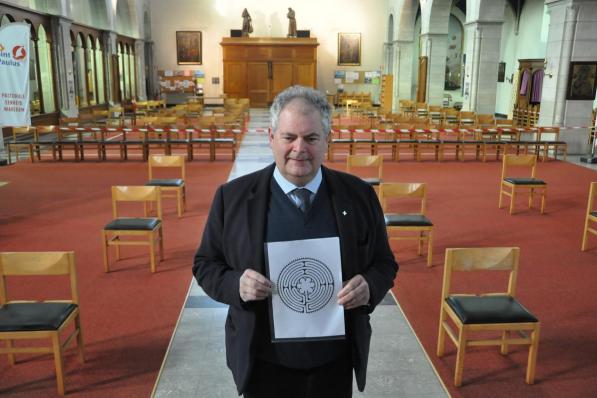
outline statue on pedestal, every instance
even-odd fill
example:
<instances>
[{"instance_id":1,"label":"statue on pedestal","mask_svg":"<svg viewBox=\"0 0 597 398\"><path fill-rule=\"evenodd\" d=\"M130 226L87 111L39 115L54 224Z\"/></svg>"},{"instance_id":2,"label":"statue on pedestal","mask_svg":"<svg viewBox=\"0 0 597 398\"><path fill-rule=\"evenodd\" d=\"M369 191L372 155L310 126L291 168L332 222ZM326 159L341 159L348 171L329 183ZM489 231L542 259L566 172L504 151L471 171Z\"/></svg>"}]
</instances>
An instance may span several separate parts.
<instances>
[{"instance_id":1,"label":"statue on pedestal","mask_svg":"<svg viewBox=\"0 0 597 398\"><path fill-rule=\"evenodd\" d=\"M242 32L242 37L249 37L249 34L253 32L252 22L251 17L246 8L243 11L242 15L243 19Z\"/></svg>"},{"instance_id":2,"label":"statue on pedestal","mask_svg":"<svg viewBox=\"0 0 597 398\"><path fill-rule=\"evenodd\" d=\"M290 38L293 37L297 37L297 28L295 16L295 11L291 8L289 6L287 16L289 20L288 31L288 35L286 36Z\"/></svg>"}]
</instances>

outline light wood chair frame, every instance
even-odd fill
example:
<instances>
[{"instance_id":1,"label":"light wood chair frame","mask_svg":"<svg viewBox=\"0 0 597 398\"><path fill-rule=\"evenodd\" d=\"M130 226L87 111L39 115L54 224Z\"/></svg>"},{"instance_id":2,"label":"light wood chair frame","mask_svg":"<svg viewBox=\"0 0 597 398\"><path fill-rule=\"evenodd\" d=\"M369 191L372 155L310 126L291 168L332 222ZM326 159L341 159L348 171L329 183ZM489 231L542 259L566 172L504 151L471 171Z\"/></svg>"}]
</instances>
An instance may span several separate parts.
<instances>
[{"instance_id":1,"label":"light wood chair frame","mask_svg":"<svg viewBox=\"0 0 597 398\"><path fill-rule=\"evenodd\" d=\"M597 195L597 182L591 182L590 187L588 201L586 216L585 220L581 250L584 251L587 249L588 239L589 232L590 233L597 236L597 231L592 223L597 223L597 216L591 213L596 213L597 211L593 206Z\"/></svg>"},{"instance_id":2,"label":"light wood chair frame","mask_svg":"<svg viewBox=\"0 0 597 398\"><path fill-rule=\"evenodd\" d=\"M156 259L157 255L156 244L159 249L159 259L164 260L163 237L163 224L161 200L161 188L156 186L112 186L112 200L113 218L118 220L118 202L143 202L144 216L147 218L149 214L148 203L155 202L157 215L159 222L153 230L111 230L101 229L104 267L105 272L110 272L108 251L110 246L115 246L116 260L120 260L120 246L135 245L149 246L150 262L150 268L152 273L156 273ZM122 237L128 237L133 238L123 240Z\"/></svg>"},{"instance_id":3,"label":"light wood chair frame","mask_svg":"<svg viewBox=\"0 0 597 398\"><path fill-rule=\"evenodd\" d=\"M388 198L398 199L405 198L416 198L420 199L420 210L418 214L426 216L427 206L427 183L407 183L393 182L391 183L384 183L380 184L379 193L379 197L384 214L403 214L389 211ZM427 266L432 267L433 251L433 241L434 225L430 226L387 226L388 239L393 240L416 240L418 245L418 255L421 256L424 243L427 242ZM404 232L407 234L400 234Z\"/></svg>"},{"instance_id":4,"label":"light wood chair frame","mask_svg":"<svg viewBox=\"0 0 597 398\"><path fill-rule=\"evenodd\" d=\"M0 348L0 354L7 354L10 365L14 366L16 362L15 354L32 353L53 353L56 375L58 395L65 395L63 356L65 351L72 342L76 339L78 356L81 363L85 361L83 340L80 317L79 302L75 264L74 252L68 251L66 252L0 252L0 306L6 304L28 302L34 303L36 301L9 301L7 295L7 277L12 276L69 276L70 284L71 298L67 300L48 300L43 303L56 302L73 304L78 305L56 330L14 331L0 332L0 340L5 342L5 347ZM13 345L14 340L38 340L49 339L52 345L19 347ZM66 338L62 339L65 330L70 329L70 325L74 326Z\"/></svg>"},{"instance_id":5,"label":"light wood chair frame","mask_svg":"<svg viewBox=\"0 0 597 398\"><path fill-rule=\"evenodd\" d=\"M148 159L148 170L149 180L153 180L155 173L154 168L160 168L179 169L179 178L183 180L182 185L176 186L160 185L160 189L162 198L176 198L177 206L177 213L178 217L181 217L186 208L186 177L185 158L181 155L150 155Z\"/></svg>"},{"instance_id":6,"label":"light wood chair frame","mask_svg":"<svg viewBox=\"0 0 597 398\"><path fill-rule=\"evenodd\" d=\"M501 178L500 185L499 201L498 206L501 210L503 206L503 196L509 196L510 198L509 214L513 214L515 200L518 189L529 189L528 209L532 208L535 191L538 191L541 196L541 202L540 213L544 214L547 191L547 184L512 184L504 179L510 176L507 175L509 166L523 166L530 167L531 171L530 178L536 178L537 157L533 154L527 155L519 155L505 154L503 157Z\"/></svg>"},{"instance_id":7,"label":"light wood chair frame","mask_svg":"<svg viewBox=\"0 0 597 398\"><path fill-rule=\"evenodd\" d=\"M467 347L480 346L500 346L500 353L507 356L510 345L529 345L529 349L525 382L529 384L534 384L540 329L540 322L464 324L458 316L446 301L449 296L468 296L472 294L451 294L451 285L454 272L481 271L509 271L507 291L503 292L475 294L479 296L505 295L515 298L517 277L518 276L520 249L516 247L489 247L487 248L446 248L441 300L437 352L437 356L442 357L445 352L445 340L446 334L457 348L454 378L454 386L459 387L462 383L464 359ZM500 337L488 338L487 332L500 332ZM456 332L451 326L449 320L456 326ZM512 337L510 333L516 333L519 337ZM479 337L479 332L484 334Z\"/></svg>"},{"instance_id":8,"label":"light wood chair frame","mask_svg":"<svg viewBox=\"0 0 597 398\"><path fill-rule=\"evenodd\" d=\"M11 162L11 152L15 151L16 155L16 161L19 162L19 155L22 148L26 149L28 153L30 162L34 162L34 144L37 140L37 131L35 127L29 126L13 126L12 129L12 140L7 142L6 143L7 150L8 154L8 161ZM27 139L21 140L18 139L23 136L27 136Z\"/></svg>"},{"instance_id":9,"label":"light wood chair frame","mask_svg":"<svg viewBox=\"0 0 597 398\"><path fill-rule=\"evenodd\" d=\"M379 155L348 155L346 161L346 173L355 173L355 168L360 169L371 169L376 168L377 172L377 177L370 177L372 178L376 178L379 180L379 184L381 184L383 180L383 156ZM379 192L378 185L372 185L377 194ZM366 180L367 177L362 177L358 175L358 169L356 175Z\"/></svg>"}]
</instances>

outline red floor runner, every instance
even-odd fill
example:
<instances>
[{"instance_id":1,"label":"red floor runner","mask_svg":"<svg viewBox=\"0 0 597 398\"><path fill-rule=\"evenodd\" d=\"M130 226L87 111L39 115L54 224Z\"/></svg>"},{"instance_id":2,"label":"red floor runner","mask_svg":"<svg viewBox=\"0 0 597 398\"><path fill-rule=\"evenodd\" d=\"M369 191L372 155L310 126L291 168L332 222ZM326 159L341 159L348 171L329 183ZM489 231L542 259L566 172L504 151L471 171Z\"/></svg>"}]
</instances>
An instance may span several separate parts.
<instances>
[{"instance_id":1,"label":"red floor runner","mask_svg":"<svg viewBox=\"0 0 597 398\"><path fill-rule=\"evenodd\" d=\"M187 210L181 219L176 216L175 199L164 199L164 226L165 260L157 265L157 273L151 275L147 249L140 247L123 247L124 259L111 265L113 273L103 273L100 230L111 218L110 185L143 185L148 177L145 163L24 163L0 168L0 181L9 181L7 185L0 187L0 251L75 250L87 362L80 365L73 350L68 350L65 358L66 388L69 397L148 397L151 392L190 282L192 260L216 187L227 179L232 163L228 161L187 163ZM56 395L53 359L48 356L21 356L21 362L10 368L5 356L0 357L0 397L46 397ZM47 282L40 281L29 287L47 291ZM9 293L18 294L23 290L15 286Z\"/></svg>"},{"instance_id":2,"label":"red floor runner","mask_svg":"<svg viewBox=\"0 0 597 398\"><path fill-rule=\"evenodd\" d=\"M537 208L527 210L525 194L517 202L516 213L510 217L505 209L497 209L501 162L443 162L401 163L385 162L384 167L384 181L428 182L428 213L436 228L433 268L427 268L424 258L417 257L415 242L393 242L392 246L401 267L393 290L421 342L453 397L597 397L597 237L591 237L590 251L581 252L580 248L590 181L597 181L597 172L563 162L539 163L538 176L548 182L546 214L541 216ZM535 386L524 384L527 353L527 347L513 347L509 356L501 357L498 347L470 348L465 358L463 386L455 389L452 384L456 351L448 338L446 343L447 353L441 360L435 355L437 338L444 249L449 247L521 246L518 298L537 315L542 324ZM339 159L332 167L342 169L344 164Z\"/></svg>"}]
</instances>

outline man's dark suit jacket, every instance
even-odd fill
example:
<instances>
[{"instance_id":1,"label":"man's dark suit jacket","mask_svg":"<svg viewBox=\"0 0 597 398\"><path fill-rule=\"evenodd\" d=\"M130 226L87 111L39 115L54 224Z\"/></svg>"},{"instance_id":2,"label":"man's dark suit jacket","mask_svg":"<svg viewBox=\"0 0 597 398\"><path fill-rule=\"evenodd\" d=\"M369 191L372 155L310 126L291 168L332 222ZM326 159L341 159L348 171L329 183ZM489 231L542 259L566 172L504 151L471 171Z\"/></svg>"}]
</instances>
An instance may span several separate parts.
<instances>
[{"instance_id":1,"label":"man's dark suit jacket","mask_svg":"<svg viewBox=\"0 0 597 398\"><path fill-rule=\"evenodd\" d=\"M271 181L275 165L234 180L219 187L215 195L200 246L194 258L193 273L199 284L211 298L229 305L229 309L225 327L227 363L232 372L239 394L244 392L256 356L255 339L256 329L266 325L256 325L256 302L243 303L239 293L239 280L245 269L250 268L264 274L265 266L264 246ZM352 343L351 352L358 388L362 391L365 386L367 364L371 333L369 315L392 286L398 267L388 243L383 214L374 190L366 183L354 176L322 167L322 173L327 185L337 222L340 242L343 280L348 280L360 273L368 282L370 293L370 305L346 311L346 330Z\"/></svg>"}]
</instances>

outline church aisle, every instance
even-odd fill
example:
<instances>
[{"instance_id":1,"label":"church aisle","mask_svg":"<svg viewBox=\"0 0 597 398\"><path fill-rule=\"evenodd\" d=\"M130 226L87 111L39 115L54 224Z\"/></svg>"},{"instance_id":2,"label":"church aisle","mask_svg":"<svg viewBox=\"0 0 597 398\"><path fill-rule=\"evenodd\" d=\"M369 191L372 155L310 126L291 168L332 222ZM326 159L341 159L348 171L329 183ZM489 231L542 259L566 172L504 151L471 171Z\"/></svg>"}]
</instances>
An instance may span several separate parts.
<instances>
[{"instance_id":1,"label":"church aisle","mask_svg":"<svg viewBox=\"0 0 597 398\"><path fill-rule=\"evenodd\" d=\"M236 397L237 393L231 374L226 365L224 342L224 328L227 306L209 299L193 278L190 282L189 292L154 390L154 396L158 398L169 397L191 398ZM371 320L373 332L369 360L367 386L364 393L360 393L354 385L354 397L373 398L420 397L427 398L448 397L446 392L394 298L389 293L372 315ZM264 109L252 109L248 132L244 138L228 180L230 180L263 167L274 161L267 142L268 112ZM190 272L192 258L188 260Z\"/></svg>"}]
</instances>

